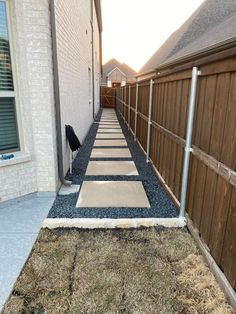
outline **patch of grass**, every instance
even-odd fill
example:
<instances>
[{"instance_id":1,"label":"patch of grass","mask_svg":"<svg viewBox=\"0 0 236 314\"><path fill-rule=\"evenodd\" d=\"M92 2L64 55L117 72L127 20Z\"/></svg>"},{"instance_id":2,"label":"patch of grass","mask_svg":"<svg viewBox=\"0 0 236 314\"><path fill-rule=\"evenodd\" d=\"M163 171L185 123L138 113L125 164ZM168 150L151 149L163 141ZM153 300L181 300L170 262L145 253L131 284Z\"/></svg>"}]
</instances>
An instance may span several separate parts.
<instances>
[{"instance_id":1,"label":"patch of grass","mask_svg":"<svg viewBox=\"0 0 236 314\"><path fill-rule=\"evenodd\" d=\"M153 229L123 230L98 230L90 231L70 229L42 230L25 267L15 286L13 293L4 308L4 314L33 313L40 309L50 314L59 313L87 313L91 314L118 313L171 314L178 313L209 313L222 314L233 313L232 309L227 303L224 296L209 269L204 262L190 234L184 229L175 229L151 228Z\"/></svg>"}]
</instances>

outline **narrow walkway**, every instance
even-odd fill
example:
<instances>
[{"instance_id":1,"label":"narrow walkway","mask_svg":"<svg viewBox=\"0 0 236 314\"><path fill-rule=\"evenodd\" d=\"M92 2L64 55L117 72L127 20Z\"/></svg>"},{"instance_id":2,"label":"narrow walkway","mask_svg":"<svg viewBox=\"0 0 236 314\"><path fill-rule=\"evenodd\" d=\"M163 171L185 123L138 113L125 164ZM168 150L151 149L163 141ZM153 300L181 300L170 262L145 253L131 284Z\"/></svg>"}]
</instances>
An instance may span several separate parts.
<instances>
[{"instance_id":1,"label":"narrow walkway","mask_svg":"<svg viewBox=\"0 0 236 314\"><path fill-rule=\"evenodd\" d=\"M164 217L176 217L176 208L157 178L151 166L145 162L145 157L124 124L113 109L104 109L99 113L97 121L93 125L80 151L73 164L73 174L66 177L74 182L72 183L81 185L79 193L71 194L67 196L58 196L49 214L49 218L131 218Z\"/></svg>"}]
</instances>

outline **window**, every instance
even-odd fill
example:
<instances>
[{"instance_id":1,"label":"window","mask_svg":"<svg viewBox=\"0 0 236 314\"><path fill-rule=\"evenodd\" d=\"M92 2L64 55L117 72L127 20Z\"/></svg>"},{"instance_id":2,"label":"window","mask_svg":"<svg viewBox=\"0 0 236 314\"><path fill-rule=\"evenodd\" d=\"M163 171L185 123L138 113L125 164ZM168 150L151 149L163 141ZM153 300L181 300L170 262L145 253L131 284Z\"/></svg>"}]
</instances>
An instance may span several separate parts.
<instances>
[{"instance_id":1,"label":"window","mask_svg":"<svg viewBox=\"0 0 236 314\"><path fill-rule=\"evenodd\" d=\"M15 105L15 91L13 79L12 64L11 60L10 47L9 37L8 22L6 1L0 0L0 153L9 152L19 150L19 142L18 135L16 114Z\"/></svg>"}]
</instances>

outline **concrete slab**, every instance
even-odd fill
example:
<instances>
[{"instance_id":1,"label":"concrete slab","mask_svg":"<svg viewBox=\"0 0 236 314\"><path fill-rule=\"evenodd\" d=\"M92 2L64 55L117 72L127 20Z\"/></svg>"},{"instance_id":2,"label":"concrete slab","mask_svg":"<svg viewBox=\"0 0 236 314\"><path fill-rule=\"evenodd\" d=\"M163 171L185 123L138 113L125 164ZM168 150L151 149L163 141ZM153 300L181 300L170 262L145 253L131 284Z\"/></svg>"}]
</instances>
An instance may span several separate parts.
<instances>
[{"instance_id":1,"label":"concrete slab","mask_svg":"<svg viewBox=\"0 0 236 314\"><path fill-rule=\"evenodd\" d=\"M99 124L99 126L98 130L103 129L117 129L121 130L121 129L120 125L116 124L118 125L103 125Z\"/></svg>"},{"instance_id":2,"label":"concrete slab","mask_svg":"<svg viewBox=\"0 0 236 314\"><path fill-rule=\"evenodd\" d=\"M111 134L103 133L97 133L96 138L97 139L123 139L125 138L123 134L124 133L109 133Z\"/></svg>"},{"instance_id":3,"label":"concrete slab","mask_svg":"<svg viewBox=\"0 0 236 314\"><path fill-rule=\"evenodd\" d=\"M104 140L95 140L94 145L94 147L104 146L105 147L114 147L121 146L126 147L128 146L126 140L116 140L118 139L112 140L108 140L102 139Z\"/></svg>"},{"instance_id":4,"label":"concrete slab","mask_svg":"<svg viewBox=\"0 0 236 314\"><path fill-rule=\"evenodd\" d=\"M116 125L120 125L118 121L107 121L109 122L104 121L100 121L99 124L112 125L112 124Z\"/></svg>"},{"instance_id":5,"label":"concrete slab","mask_svg":"<svg viewBox=\"0 0 236 314\"><path fill-rule=\"evenodd\" d=\"M114 122L118 123L118 120L116 119L107 118L107 119L104 118L103 120L103 118L99 121L102 122Z\"/></svg>"},{"instance_id":6,"label":"concrete slab","mask_svg":"<svg viewBox=\"0 0 236 314\"><path fill-rule=\"evenodd\" d=\"M122 133L122 130L120 129L114 129L108 128L110 129L104 129L98 128L98 131L96 132L101 133Z\"/></svg>"},{"instance_id":7,"label":"concrete slab","mask_svg":"<svg viewBox=\"0 0 236 314\"><path fill-rule=\"evenodd\" d=\"M114 114L102 114L101 117L105 118L103 117L107 118L109 117L116 118L118 117Z\"/></svg>"},{"instance_id":8,"label":"concrete slab","mask_svg":"<svg viewBox=\"0 0 236 314\"><path fill-rule=\"evenodd\" d=\"M76 207L131 207L139 208L150 207L150 205L145 191L142 182L136 181L84 181L82 185Z\"/></svg>"},{"instance_id":9,"label":"concrete slab","mask_svg":"<svg viewBox=\"0 0 236 314\"><path fill-rule=\"evenodd\" d=\"M86 175L122 175L137 176L138 172L135 165L133 161L90 161L87 168Z\"/></svg>"},{"instance_id":10,"label":"concrete slab","mask_svg":"<svg viewBox=\"0 0 236 314\"><path fill-rule=\"evenodd\" d=\"M102 116L112 116L116 117L118 116L114 113L102 113L101 117Z\"/></svg>"},{"instance_id":11,"label":"concrete slab","mask_svg":"<svg viewBox=\"0 0 236 314\"><path fill-rule=\"evenodd\" d=\"M90 157L93 158L131 158L131 154L128 148L93 148Z\"/></svg>"},{"instance_id":12,"label":"concrete slab","mask_svg":"<svg viewBox=\"0 0 236 314\"><path fill-rule=\"evenodd\" d=\"M61 195L67 195L71 194L76 193L79 191L80 187L80 185L73 185L73 184L69 186L63 186L65 185L61 186L61 187L58 194Z\"/></svg>"},{"instance_id":13,"label":"concrete slab","mask_svg":"<svg viewBox=\"0 0 236 314\"><path fill-rule=\"evenodd\" d=\"M108 124L110 125L106 124L99 124L99 128L120 128L120 125L118 124Z\"/></svg>"},{"instance_id":14,"label":"concrete slab","mask_svg":"<svg viewBox=\"0 0 236 314\"><path fill-rule=\"evenodd\" d=\"M42 224L48 213L54 201L54 197L48 197L40 196L42 197L33 196L26 199L18 200L14 202L6 202L4 207L0 209L0 267L0 313L3 306L10 294L17 278L19 275L31 251L33 245L37 237Z\"/></svg>"}]
</instances>

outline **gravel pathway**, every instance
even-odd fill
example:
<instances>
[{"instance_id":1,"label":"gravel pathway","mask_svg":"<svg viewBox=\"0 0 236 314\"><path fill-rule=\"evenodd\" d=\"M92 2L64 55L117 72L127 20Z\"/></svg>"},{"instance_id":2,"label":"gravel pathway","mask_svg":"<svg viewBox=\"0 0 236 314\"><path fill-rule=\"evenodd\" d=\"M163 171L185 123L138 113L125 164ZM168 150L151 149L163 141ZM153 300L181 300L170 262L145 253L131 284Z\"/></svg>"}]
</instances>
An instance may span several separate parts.
<instances>
[{"instance_id":1,"label":"gravel pathway","mask_svg":"<svg viewBox=\"0 0 236 314\"><path fill-rule=\"evenodd\" d=\"M132 155L132 159L128 158L105 159L103 160L133 160L139 173L139 176L85 176L85 174L89 160L102 160L104 159L93 158L90 159L91 150L92 150L98 127L98 123L102 114L102 110L100 110L95 121L91 127L83 144L73 163L73 175L67 174L66 179L71 180L75 184L81 185L84 180L89 181L122 181L142 181L144 187L151 207L149 208L75 208L78 197L78 193L71 194L67 196L60 196L58 195L48 215L49 218L135 218L158 217L176 217L177 214L175 206L156 176L150 164L146 163L144 155L137 143L133 140L133 136L128 130L122 119L117 115L124 135L128 144L129 149Z\"/></svg>"}]
</instances>

